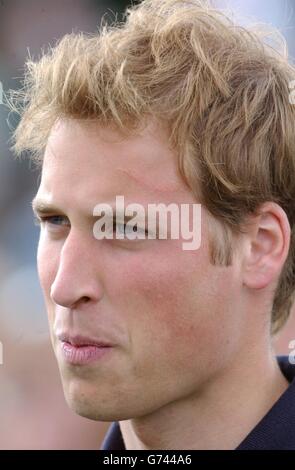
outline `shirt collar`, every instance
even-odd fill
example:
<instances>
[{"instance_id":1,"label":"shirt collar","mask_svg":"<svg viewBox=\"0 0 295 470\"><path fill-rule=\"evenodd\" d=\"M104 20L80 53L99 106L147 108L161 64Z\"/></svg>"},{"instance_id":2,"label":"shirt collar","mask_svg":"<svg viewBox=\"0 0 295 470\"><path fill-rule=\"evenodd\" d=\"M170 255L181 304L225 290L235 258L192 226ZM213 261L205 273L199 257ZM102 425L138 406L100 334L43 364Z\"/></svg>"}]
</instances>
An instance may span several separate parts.
<instances>
[{"instance_id":1,"label":"shirt collar","mask_svg":"<svg viewBox=\"0 0 295 470\"><path fill-rule=\"evenodd\" d=\"M288 388L282 395L269 411L235 450L280 450L295 449L295 365L290 364L288 357L278 357L278 362L282 372L291 385ZM125 450L124 443L118 422L113 422L109 428L101 447L101 450Z\"/></svg>"},{"instance_id":2,"label":"shirt collar","mask_svg":"<svg viewBox=\"0 0 295 470\"><path fill-rule=\"evenodd\" d=\"M279 357L278 361L283 374L290 383L290 385L269 411L242 442L238 447L237 450L295 450L295 365L290 364L288 357Z\"/></svg>"}]
</instances>

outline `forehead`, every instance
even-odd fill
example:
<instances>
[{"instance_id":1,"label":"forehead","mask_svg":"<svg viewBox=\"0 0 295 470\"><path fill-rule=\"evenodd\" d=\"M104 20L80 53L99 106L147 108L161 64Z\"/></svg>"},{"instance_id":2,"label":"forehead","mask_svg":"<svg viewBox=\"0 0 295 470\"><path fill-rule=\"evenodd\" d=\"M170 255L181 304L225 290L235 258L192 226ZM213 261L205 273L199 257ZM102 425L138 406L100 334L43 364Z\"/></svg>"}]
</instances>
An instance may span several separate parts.
<instances>
[{"instance_id":1,"label":"forehead","mask_svg":"<svg viewBox=\"0 0 295 470\"><path fill-rule=\"evenodd\" d=\"M73 120L59 122L51 132L45 152L43 164L41 184L38 193L42 192L49 198L65 198L67 192L72 198L74 193L95 203L96 197L109 198L122 194L132 197L155 197L161 200L165 198L173 200L177 196L185 198L190 194L178 170L177 153L169 146L167 130L152 122L138 134L126 137L115 131L108 128L103 128L93 122Z\"/></svg>"}]
</instances>

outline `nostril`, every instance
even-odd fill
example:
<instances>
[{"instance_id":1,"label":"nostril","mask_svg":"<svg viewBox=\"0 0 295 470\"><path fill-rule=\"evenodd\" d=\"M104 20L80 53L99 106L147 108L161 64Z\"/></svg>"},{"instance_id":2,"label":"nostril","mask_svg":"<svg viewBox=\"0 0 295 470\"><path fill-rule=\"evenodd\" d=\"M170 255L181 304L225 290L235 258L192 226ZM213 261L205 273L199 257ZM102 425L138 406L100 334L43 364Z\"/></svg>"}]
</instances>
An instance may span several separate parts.
<instances>
[{"instance_id":1,"label":"nostril","mask_svg":"<svg viewBox=\"0 0 295 470\"><path fill-rule=\"evenodd\" d=\"M81 298L81 302L86 303L90 301L90 298L88 296L84 296Z\"/></svg>"}]
</instances>

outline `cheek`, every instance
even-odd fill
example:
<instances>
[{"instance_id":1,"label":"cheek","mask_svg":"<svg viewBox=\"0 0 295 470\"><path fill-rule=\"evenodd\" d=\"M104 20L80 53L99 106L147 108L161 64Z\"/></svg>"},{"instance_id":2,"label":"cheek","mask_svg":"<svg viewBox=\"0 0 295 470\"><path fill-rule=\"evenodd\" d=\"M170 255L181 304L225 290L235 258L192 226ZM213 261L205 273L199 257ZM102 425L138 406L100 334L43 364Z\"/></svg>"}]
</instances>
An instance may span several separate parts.
<instances>
[{"instance_id":1,"label":"cheek","mask_svg":"<svg viewBox=\"0 0 295 470\"><path fill-rule=\"evenodd\" d=\"M213 267L203 252L187 254L183 253L163 256L159 254L153 258L153 263L142 255L141 261L129 259L128 268L123 271L123 264L112 279L112 291L111 296L116 306L115 310L121 311L122 317L140 357L145 356L152 360L160 358L179 370L188 361L202 360L206 358L207 365L212 353L212 360L218 347L226 348L225 340L228 336L231 329L231 273L225 269L220 270Z\"/></svg>"},{"instance_id":2,"label":"cheek","mask_svg":"<svg viewBox=\"0 0 295 470\"><path fill-rule=\"evenodd\" d=\"M38 272L40 283L42 289L49 316L51 309L49 308L51 304L50 291L57 271L59 255L58 250L54 250L48 246L50 245L44 243L42 236L39 242L37 254L37 264Z\"/></svg>"},{"instance_id":3,"label":"cheek","mask_svg":"<svg viewBox=\"0 0 295 470\"><path fill-rule=\"evenodd\" d=\"M181 348L192 351L192 344L197 344L199 335L205 336L207 327L204 321L207 308L206 290L207 286L206 278L209 276L203 254L169 253L165 256L159 253L153 257L152 264L150 253L146 260L143 254L141 260L130 259L123 273L123 267L116 271L116 277L112 279L112 290L111 297L116 303L116 309L121 309L127 327L131 329L130 334L142 341L161 347L168 354Z\"/></svg>"}]
</instances>

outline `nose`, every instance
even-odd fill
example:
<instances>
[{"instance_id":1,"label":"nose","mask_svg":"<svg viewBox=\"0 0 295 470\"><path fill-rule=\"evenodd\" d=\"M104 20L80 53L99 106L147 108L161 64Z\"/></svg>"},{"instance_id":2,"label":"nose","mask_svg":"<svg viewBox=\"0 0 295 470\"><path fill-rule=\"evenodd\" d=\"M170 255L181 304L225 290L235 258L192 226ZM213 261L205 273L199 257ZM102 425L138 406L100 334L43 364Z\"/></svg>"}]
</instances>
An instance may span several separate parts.
<instances>
[{"instance_id":1,"label":"nose","mask_svg":"<svg viewBox=\"0 0 295 470\"><path fill-rule=\"evenodd\" d=\"M82 236L71 232L68 236L64 244L60 254L58 267L55 278L51 286L51 290L50 295L53 302L58 305L71 309L76 308L81 304L99 301L103 295L103 290L97 260L97 253L94 254L94 249L93 242L98 242L91 240L87 237L83 238Z\"/></svg>"}]
</instances>

